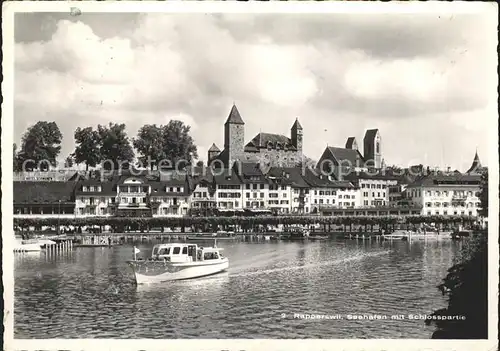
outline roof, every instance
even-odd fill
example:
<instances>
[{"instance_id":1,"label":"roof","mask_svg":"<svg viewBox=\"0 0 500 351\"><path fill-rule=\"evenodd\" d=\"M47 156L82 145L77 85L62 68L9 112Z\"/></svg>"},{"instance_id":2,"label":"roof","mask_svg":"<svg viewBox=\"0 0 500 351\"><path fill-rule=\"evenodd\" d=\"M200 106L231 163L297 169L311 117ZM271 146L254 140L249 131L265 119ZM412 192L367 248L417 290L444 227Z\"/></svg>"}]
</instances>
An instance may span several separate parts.
<instances>
[{"instance_id":1,"label":"roof","mask_svg":"<svg viewBox=\"0 0 500 351\"><path fill-rule=\"evenodd\" d=\"M175 184L167 182L160 182L156 181L154 182L150 182L147 184L151 186L151 196L155 197L156 196L188 196L189 194L189 189L187 188L185 183L183 184ZM174 192L166 191L168 187L177 187L179 186L183 186L183 191L181 192Z\"/></svg>"},{"instance_id":2,"label":"roof","mask_svg":"<svg viewBox=\"0 0 500 351\"><path fill-rule=\"evenodd\" d=\"M226 167L229 161L229 153L227 149L225 149L221 152L211 160L210 159L210 164L213 164L218 167L222 165L219 163L222 163ZM217 160L221 162L213 162Z\"/></svg>"},{"instance_id":3,"label":"roof","mask_svg":"<svg viewBox=\"0 0 500 351\"><path fill-rule=\"evenodd\" d=\"M337 161L340 164L347 166L352 166L349 168L356 167L364 167L364 161L362 156L358 150L349 149L345 148L329 147L327 148Z\"/></svg>"},{"instance_id":4,"label":"roof","mask_svg":"<svg viewBox=\"0 0 500 351\"><path fill-rule=\"evenodd\" d=\"M292 124L292 129L303 129L301 125L298 120L298 118L296 118L296 119L293 125Z\"/></svg>"},{"instance_id":5,"label":"roof","mask_svg":"<svg viewBox=\"0 0 500 351\"><path fill-rule=\"evenodd\" d=\"M345 147L347 149L352 149L355 143L356 145L357 143L355 137L349 137L347 140Z\"/></svg>"},{"instance_id":6,"label":"roof","mask_svg":"<svg viewBox=\"0 0 500 351\"><path fill-rule=\"evenodd\" d=\"M378 170L375 172L358 172L354 171L345 176L344 178L351 181L355 181L361 179L370 180L368 179L377 180L398 181L400 177L393 175L389 172L385 172L385 170Z\"/></svg>"},{"instance_id":7,"label":"roof","mask_svg":"<svg viewBox=\"0 0 500 351\"><path fill-rule=\"evenodd\" d=\"M75 195L84 196L82 195L91 196L105 196L116 195L116 182L102 182L98 180L93 179L91 180L86 180L78 182L75 188ZM82 191L83 186L101 186L101 191Z\"/></svg>"},{"instance_id":8,"label":"roof","mask_svg":"<svg viewBox=\"0 0 500 351\"><path fill-rule=\"evenodd\" d=\"M313 171L309 169L305 169L304 174L304 179L311 187L315 187L338 188L354 188L353 184L349 182L343 181L330 180L328 177L315 175Z\"/></svg>"},{"instance_id":9,"label":"roof","mask_svg":"<svg viewBox=\"0 0 500 351\"><path fill-rule=\"evenodd\" d=\"M254 137L245 147L245 151L251 152L258 148L266 148L270 142L274 148L278 142L282 147L286 146L289 150L296 150L296 149L291 140L291 139L283 135L278 134L264 133L261 132Z\"/></svg>"},{"instance_id":10,"label":"roof","mask_svg":"<svg viewBox=\"0 0 500 351\"><path fill-rule=\"evenodd\" d=\"M13 186L14 204L55 204L60 202L63 203L74 203L74 198L73 194L75 189L76 184L75 182L57 181L35 182L29 181L14 181Z\"/></svg>"},{"instance_id":11,"label":"roof","mask_svg":"<svg viewBox=\"0 0 500 351\"><path fill-rule=\"evenodd\" d=\"M364 140L371 140L375 139L376 135L378 131L378 129L370 129L366 131L365 135Z\"/></svg>"},{"instance_id":12,"label":"roof","mask_svg":"<svg viewBox=\"0 0 500 351\"><path fill-rule=\"evenodd\" d=\"M302 168L296 167L271 167L265 176L272 181L285 185L289 185L293 188L307 188L310 186L306 182L302 176Z\"/></svg>"},{"instance_id":13,"label":"roof","mask_svg":"<svg viewBox=\"0 0 500 351\"><path fill-rule=\"evenodd\" d=\"M226 124L230 123L231 124L245 124L236 106L237 105L233 105L230 112L228 117L225 123Z\"/></svg>"},{"instance_id":14,"label":"roof","mask_svg":"<svg viewBox=\"0 0 500 351\"><path fill-rule=\"evenodd\" d=\"M471 166L467 172L465 173L476 173L480 172L483 168L480 161L477 151L476 151L474 159Z\"/></svg>"},{"instance_id":15,"label":"roof","mask_svg":"<svg viewBox=\"0 0 500 351\"><path fill-rule=\"evenodd\" d=\"M233 168L235 174L239 174L241 179L245 183L268 183L268 180L263 173L260 167L260 163L238 162Z\"/></svg>"},{"instance_id":16,"label":"roof","mask_svg":"<svg viewBox=\"0 0 500 351\"><path fill-rule=\"evenodd\" d=\"M208 151L211 152L220 152L220 150L216 145L214 142L211 147L210 147Z\"/></svg>"},{"instance_id":17,"label":"roof","mask_svg":"<svg viewBox=\"0 0 500 351\"><path fill-rule=\"evenodd\" d=\"M411 184L407 185L410 187L427 187L445 185L479 185L481 181L481 175L463 174L452 174L450 175L428 175L422 176L417 179Z\"/></svg>"}]
</instances>

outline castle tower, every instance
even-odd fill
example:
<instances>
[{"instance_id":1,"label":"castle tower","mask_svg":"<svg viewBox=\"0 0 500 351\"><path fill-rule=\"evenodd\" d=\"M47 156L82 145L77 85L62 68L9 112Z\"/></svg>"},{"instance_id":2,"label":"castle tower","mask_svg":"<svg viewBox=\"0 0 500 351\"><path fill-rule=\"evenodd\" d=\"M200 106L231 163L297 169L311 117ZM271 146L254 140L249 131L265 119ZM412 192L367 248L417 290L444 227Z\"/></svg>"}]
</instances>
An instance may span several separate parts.
<instances>
[{"instance_id":1,"label":"castle tower","mask_svg":"<svg viewBox=\"0 0 500 351\"><path fill-rule=\"evenodd\" d=\"M369 168L373 168L380 169L382 166L382 162L381 137L378 129L371 129L366 131L365 136L363 141L364 143L364 155L365 162Z\"/></svg>"},{"instance_id":2,"label":"castle tower","mask_svg":"<svg viewBox=\"0 0 500 351\"><path fill-rule=\"evenodd\" d=\"M228 117L225 123L224 142L224 151L227 152L227 167L232 167L234 161L238 160L242 160L244 155L244 123L236 106L233 104L232 108Z\"/></svg>"},{"instance_id":3,"label":"castle tower","mask_svg":"<svg viewBox=\"0 0 500 351\"><path fill-rule=\"evenodd\" d=\"M358 145L356 140L355 137L349 137L346 142L345 148L348 149L354 150L358 150Z\"/></svg>"},{"instance_id":4,"label":"castle tower","mask_svg":"<svg viewBox=\"0 0 500 351\"><path fill-rule=\"evenodd\" d=\"M210 165L211 161L217 156L220 154L220 150L216 145L214 142L213 145L209 148L208 152L207 165Z\"/></svg>"},{"instance_id":5,"label":"castle tower","mask_svg":"<svg viewBox=\"0 0 500 351\"><path fill-rule=\"evenodd\" d=\"M297 153L298 153L300 157L302 157L303 141L303 128L299 122L297 117L291 129L291 139L292 143L297 149Z\"/></svg>"}]
</instances>

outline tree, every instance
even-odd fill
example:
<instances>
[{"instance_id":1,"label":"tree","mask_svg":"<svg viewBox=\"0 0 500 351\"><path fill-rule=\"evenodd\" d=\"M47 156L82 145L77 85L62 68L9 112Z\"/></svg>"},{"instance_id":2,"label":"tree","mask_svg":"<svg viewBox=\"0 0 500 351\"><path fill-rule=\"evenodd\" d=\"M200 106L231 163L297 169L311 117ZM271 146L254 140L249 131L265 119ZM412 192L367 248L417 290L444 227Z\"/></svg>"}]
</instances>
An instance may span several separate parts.
<instances>
[{"instance_id":1,"label":"tree","mask_svg":"<svg viewBox=\"0 0 500 351\"><path fill-rule=\"evenodd\" d=\"M65 168L71 168L74 164L74 160L72 155L69 155L65 160Z\"/></svg>"},{"instance_id":2,"label":"tree","mask_svg":"<svg viewBox=\"0 0 500 351\"><path fill-rule=\"evenodd\" d=\"M196 166L199 167L203 167L204 166L204 162L202 160L198 160L200 161L197 161Z\"/></svg>"},{"instance_id":3,"label":"tree","mask_svg":"<svg viewBox=\"0 0 500 351\"><path fill-rule=\"evenodd\" d=\"M127 135L125 131L126 125L124 124L119 124L110 122L108 126L98 125L98 132L100 140L100 147L99 152L101 160L104 162L104 168L108 170L112 169L117 170L121 168L128 168L134 157L134 152Z\"/></svg>"},{"instance_id":4,"label":"tree","mask_svg":"<svg viewBox=\"0 0 500 351\"><path fill-rule=\"evenodd\" d=\"M100 148L101 146L101 141L99 132L95 130L91 127L83 128L83 129L79 127L75 130L74 137L77 145L74 152L71 156L77 164L85 163L87 172L90 167L95 167L101 160Z\"/></svg>"},{"instance_id":5,"label":"tree","mask_svg":"<svg viewBox=\"0 0 500 351\"><path fill-rule=\"evenodd\" d=\"M163 157L173 166L177 165L180 161L185 161L190 162L198 157L197 148L190 134L191 127L178 120L171 120L167 125L162 128L163 132Z\"/></svg>"},{"instance_id":6,"label":"tree","mask_svg":"<svg viewBox=\"0 0 500 351\"><path fill-rule=\"evenodd\" d=\"M35 169L42 170L48 170L50 166L56 166L56 159L60 152L61 148L62 135L59 128L55 122L39 121L25 132L22 138L21 145L21 149L17 155L20 166L22 169L23 165L26 169L31 170Z\"/></svg>"},{"instance_id":7,"label":"tree","mask_svg":"<svg viewBox=\"0 0 500 351\"><path fill-rule=\"evenodd\" d=\"M436 316L436 319L426 319L425 324L435 323L437 330L432 334L432 339L486 339L488 335L488 270L487 247L487 236L480 235L471 239L461 250L461 261L450 268L446 277L438 287L444 295L449 297L447 308L440 309L431 314L431 318ZM450 318L460 316L465 318L458 320Z\"/></svg>"},{"instance_id":8,"label":"tree","mask_svg":"<svg viewBox=\"0 0 500 351\"><path fill-rule=\"evenodd\" d=\"M479 211L479 214L483 217L488 217L488 172L484 172L481 176L481 182L479 196L481 207Z\"/></svg>"},{"instance_id":9,"label":"tree","mask_svg":"<svg viewBox=\"0 0 500 351\"><path fill-rule=\"evenodd\" d=\"M151 171L156 164L164 158L164 150L163 126L151 125L144 125L139 129L137 137L133 139L133 144L140 155L139 160L145 168L149 163Z\"/></svg>"},{"instance_id":10,"label":"tree","mask_svg":"<svg viewBox=\"0 0 500 351\"><path fill-rule=\"evenodd\" d=\"M17 152L17 146L14 142L13 147L13 171L15 172L17 172L21 171L21 164L20 164Z\"/></svg>"}]
</instances>

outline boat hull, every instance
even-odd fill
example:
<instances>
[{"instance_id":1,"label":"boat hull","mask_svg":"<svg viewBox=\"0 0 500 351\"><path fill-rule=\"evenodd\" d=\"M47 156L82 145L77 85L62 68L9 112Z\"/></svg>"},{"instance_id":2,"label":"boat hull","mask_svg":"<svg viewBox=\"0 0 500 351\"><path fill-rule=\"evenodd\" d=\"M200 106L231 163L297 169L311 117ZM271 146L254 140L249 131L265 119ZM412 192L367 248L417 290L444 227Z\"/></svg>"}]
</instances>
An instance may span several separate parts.
<instances>
[{"instance_id":1,"label":"boat hull","mask_svg":"<svg viewBox=\"0 0 500 351\"><path fill-rule=\"evenodd\" d=\"M149 284L170 281L190 279L212 275L227 270L229 266L229 262L227 257L216 262L199 262L177 263L167 263L160 261L130 261L129 263L132 267L134 272L135 278L137 284Z\"/></svg>"},{"instance_id":2,"label":"boat hull","mask_svg":"<svg viewBox=\"0 0 500 351\"><path fill-rule=\"evenodd\" d=\"M42 250L41 246L38 244L23 244L19 245L16 245L14 248L14 252L38 252Z\"/></svg>"}]
</instances>

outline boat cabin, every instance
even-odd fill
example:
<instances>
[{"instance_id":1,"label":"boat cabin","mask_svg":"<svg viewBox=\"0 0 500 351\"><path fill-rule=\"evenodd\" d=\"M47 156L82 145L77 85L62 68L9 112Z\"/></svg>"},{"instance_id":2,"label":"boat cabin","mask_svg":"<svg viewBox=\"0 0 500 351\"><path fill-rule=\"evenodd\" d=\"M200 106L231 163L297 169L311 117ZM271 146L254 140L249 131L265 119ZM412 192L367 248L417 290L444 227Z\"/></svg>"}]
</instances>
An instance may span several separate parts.
<instances>
[{"instance_id":1,"label":"boat cabin","mask_svg":"<svg viewBox=\"0 0 500 351\"><path fill-rule=\"evenodd\" d=\"M171 244L158 244L153 247L151 260L165 260L171 262L192 262L220 259L224 256L219 252L223 249L219 248L213 247L200 247L195 244L169 243Z\"/></svg>"}]
</instances>

